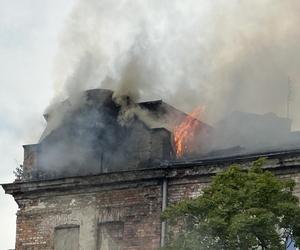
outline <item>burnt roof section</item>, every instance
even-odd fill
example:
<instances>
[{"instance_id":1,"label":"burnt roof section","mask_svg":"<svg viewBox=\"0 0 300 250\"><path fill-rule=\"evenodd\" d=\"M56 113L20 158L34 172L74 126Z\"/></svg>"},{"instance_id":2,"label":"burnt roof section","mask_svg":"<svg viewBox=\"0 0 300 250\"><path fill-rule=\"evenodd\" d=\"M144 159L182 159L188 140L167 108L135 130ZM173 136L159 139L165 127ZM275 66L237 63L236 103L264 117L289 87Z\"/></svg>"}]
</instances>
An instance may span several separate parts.
<instances>
[{"instance_id":1,"label":"burnt roof section","mask_svg":"<svg viewBox=\"0 0 300 250\"><path fill-rule=\"evenodd\" d=\"M148 109L148 110L157 111L158 107L164 102L160 99L160 100L147 101L138 103L138 104L140 107Z\"/></svg>"},{"instance_id":2,"label":"burnt roof section","mask_svg":"<svg viewBox=\"0 0 300 250\"><path fill-rule=\"evenodd\" d=\"M184 112L165 102L161 100L153 100L155 101L150 101L142 102L138 103L138 106L145 110L147 110L151 116L155 119L155 118L160 120L162 126L169 130L170 131L172 131L175 126L177 126L189 115ZM199 123L199 127L208 131L212 130L213 128L209 125L197 119L196 119Z\"/></svg>"},{"instance_id":3,"label":"burnt roof section","mask_svg":"<svg viewBox=\"0 0 300 250\"><path fill-rule=\"evenodd\" d=\"M161 100L157 100L135 103L127 96L128 104L131 103L146 111L149 116L149 118L153 120L151 124L145 123L149 128L164 128L172 132L174 127L179 125L188 115L184 112L179 110L173 106ZM87 102L90 108L97 107L104 105L113 107L118 112L118 105L114 102L113 97L114 92L112 90L104 89L91 89L83 92L74 97L57 104L50 108L44 115L47 122L51 123L51 117L60 113L68 113L73 112L74 106L81 102ZM40 142L51 133L51 124L48 124L46 128L41 137ZM211 126L195 118L200 123L200 127L209 131L213 129Z\"/></svg>"},{"instance_id":4,"label":"burnt roof section","mask_svg":"<svg viewBox=\"0 0 300 250\"><path fill-rule=\"evenodd\" d=\"M146 113L137 108L137 104L132 101L128 96L119 96L115 99L111 90L94 89L83 92L79 95L71 98L56 106L49 114L47 126L44 133L36 147L25 147L24 165L27 170L29 179L43 179L55 178L58 176L71 176L96 173L138 168L151 165L161 159L168 159L173 156L173 151L170 132L162 126L156 127L152 127L146 122L152 119L143 117ZM130 113L128 116L126 112Z\"/></svg>"}]
</instances>

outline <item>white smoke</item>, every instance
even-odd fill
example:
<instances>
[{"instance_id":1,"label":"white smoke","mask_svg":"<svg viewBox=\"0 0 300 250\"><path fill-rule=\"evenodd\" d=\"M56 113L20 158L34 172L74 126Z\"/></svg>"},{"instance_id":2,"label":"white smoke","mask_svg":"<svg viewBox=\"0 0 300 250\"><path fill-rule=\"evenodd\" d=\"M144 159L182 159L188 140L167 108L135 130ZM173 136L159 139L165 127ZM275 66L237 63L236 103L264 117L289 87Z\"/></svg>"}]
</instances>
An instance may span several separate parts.
<instances>
[{"instance_id":1,"label":"white smoke","mask_svg":"<svg viewBox=\"0 0 300 250\"><path fill-rule=\"evenodd\" d=\"M296 0L225 0L182 0L79 0L67 20L64 31L61 36L60 45L55 62L55 87L57 94L55 100L69 100L50 106L47 127L41 138L40 144L54 131L66 137L54 150L44 147L45 154L44 162L52 162L48 159L61 159L61 154L71 156L58 164L67 167L74 157L79 166L84 159L91 158L89 149L93 147L98 135L85 133L82 154L75 155L80 141L65 133L63 123L68 124L69 115L80 111L88 102L81 91L94 88L105 88L114 90L113 101L118 107L118 125L122 131L136 116L150 127L162 127L162 118L155 121L148 111L135 103L139 101L160 98L184 111L189 111L200 105L205 107L205 113L199 119L213 125L215 130L204 139L201 133L195 140L196 153L207 153L240 146L250 151L282 149L286 146L299 148L300 133L290 133L290 121L271 114L260 116L245 114L233 111L237 110L261 114L273 112L280 116L286 116L288 97L292 97L291 105L291 116L294 120L294 128L300 127L300 120L295 108L300 102L297 83L300 78L298 71L300 64L300 30L297 26L300 22L300 2ZM90 115L85 122L74 124L79 126L76 133L95 121L95 115ZM101 131L108 140L115 140L115 131L105 132ZM169 129L171 131L177 125L174 121Z\"/></svg>"},{"instance_id":2,"label":"white smoke","mask_svg":"<svg viewBox=\"0 0 300 250\"><path fill-rule=\"evenodd\" d=\"M58 93L68 96L85 89L103 87L114 89L141 99L162 98L182 109L189 110L198 105L205 105L207 110L206 119L214 121L234 110L240 110L261 113L272 111L282 116L286 115L286 108L288 89L287 84L289 76L293 83L293 108L300 102L297 92L300 75L298 69L300 65L299 53L300 49L300 15L300 2L296 0L238 0L218 0L214 1L204 0L171 1L163 0L80 0L74 8L61 38L61 46L55 63L56 71L56 89ZM300 127L300 118L293 116L296 126ZM292 115L297 114L292 108Z\"/></svg>"}]
</instances>

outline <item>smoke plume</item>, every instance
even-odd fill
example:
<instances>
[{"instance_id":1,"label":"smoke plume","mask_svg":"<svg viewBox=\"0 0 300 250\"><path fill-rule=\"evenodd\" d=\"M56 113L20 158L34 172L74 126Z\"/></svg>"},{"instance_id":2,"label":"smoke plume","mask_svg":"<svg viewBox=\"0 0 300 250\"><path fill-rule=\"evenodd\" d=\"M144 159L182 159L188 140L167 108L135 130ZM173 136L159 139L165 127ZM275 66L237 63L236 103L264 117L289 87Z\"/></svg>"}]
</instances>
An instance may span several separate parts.
<instances>
[{"instance_id":1,"label":"smoke plume","mask_svg":"<svg viewBox=\"0 0 300 250\"><path fill-rule=\"evenodd\" d=\"M291 105L291 115L294 120L294 127L300 127L300 119L294 116L296 113L294 109L300 101L297 92L298 88L300 59L298 55L300 50L300 15L300 3L296 0L283 1L279 0L227 1L222 0L212 1L205 0L169 1L163 0L143 1L91 0L85 1L81 0L76 5L67 21L66 26L61 38L61 45L55 64L56 80L55 87L60 96L70 96L83 90L98 87L111 88L122 94L128 94L136 99L162 98L179 108L188 111L198 105L205 105L207 110L205 118L210 122L214 122L235 110L259 113L273 112L281 116L286 116L288 88L288 78L292 83L293 101Z\"/></svg>"},{"instance_id":2,"label":"smoke plume","mask_svg":"<svg viewBox=\"0 0 300 250\"><path fill-rule=\"evenodd\" d=\"M60 39L60 45L54 64L56 97L46 112L47 126L38 144L39 164L46 170L52 169L67 175L72 171L88 174L119 169L120 164L125 169L154 164L158 160L174 159L174 129L186 117L180 110L188 112L199 106L205 107L205 112L198 118L211 126L194 120L198 132L191 135L193 142L182 148L194 147L188 157L204 157L283 149L300 148L300 132L291 132L291 128L300 129L300 119L295 108L300 105L300 98L298 94L300 41L299 17L300 5L299 0L228 0L185 0L79 0L68 17ZM162 99L167 103L157 102L143 104L139 101ZM84 91L97 88L102 90ZM173 105L176 109L165 103Z\"/></svg>"},{"instance_id":3,"label":"smoke plume","mask_svg":"<svg viewBox=\"0 0 300 250\"><path fill-rule=\"evenodd\" d=\"M296 0L249 0L218 0L214 1L202 0L173 1L161 0L144 1L140 0L79 0L68 17L60 39L60 45L55 62L55 77L56 101L69 99L61 104L51 105L46 113L50 113L47 127L40 141L65 122L68 113L76 113L88 101L83 98L82 91L95 88L114 89L113 99L119 110L118 122L122 126L136 116L151 127L156 122L136 102L143 100L162 99L181 110L189 112L198 106L205 106L205 112L199 119L213 125L215 131L209 139L199 138L199 148L205 148L207 152L231 147L242 146L251 151L272 149L281 145L299 146L300 133L290 133L291 125L289 119L281 119L277 116L293 119L293 129L300 128L300 119L295 109L300 103L300 98L298 94L300 75L298 69L300 65L300 30L298 26L300 22L300 2ZM98 136L86 136L87 151L91 147ZM80 151L75 148L68 153L70 157ZM71 143L67 143L58 151L65 151ZM253 114L246 114L233 111L249 112ZM267 114L260 117L255 114ZM96 118L101 122L101 116ZM110 135L115 136L113 130Z\"/></svg>"}]
</instances>

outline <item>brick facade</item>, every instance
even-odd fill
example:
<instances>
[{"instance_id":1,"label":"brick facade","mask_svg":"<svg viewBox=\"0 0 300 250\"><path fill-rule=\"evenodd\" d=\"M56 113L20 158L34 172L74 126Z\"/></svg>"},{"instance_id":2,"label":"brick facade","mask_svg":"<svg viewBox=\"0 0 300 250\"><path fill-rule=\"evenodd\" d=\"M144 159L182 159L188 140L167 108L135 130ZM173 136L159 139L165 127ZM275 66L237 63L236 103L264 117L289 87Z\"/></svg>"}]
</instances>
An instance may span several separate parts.
<instances>
[{"instance_id":1,"label":"brick facade","mask_svg":"<svg viewBox=\"0 0 300 250\"><path fill-rule=\"evenodd\" d=\"M56 234L62 233L73 235L72 243L78 239L78 250L107 250L111 249L124 250L152 250L160 248L162 226L160 218L163 198L163 182L167 181L167 200L168 204L176 202L184 198L198 196L203 188L209 184L212 175L226 168L234 162L241 163L244 168L248 167L250 163L262 155L255 155L251 156L217 159L194 162L175 162L161 165L156 168L117 172L90 176L27 182L19 182L3 185L6 192L13 195L19 206L17 218L16 250L54 250ZM295 194L300 197L300 151L291 151L264 155L268 158L266 168L283 178L292 178L297 182Z\"/></svg>"},{"instance_id":2,"label":"brick facade","mask_svg":"<svg viewBox=\"0 0 300 250\"><path fill-rule=\"evenodd\" d=\"M147 187L140 187L121 190L105 191L67 195L57 195L49 197L38 197L22 201L22 208L18 211L16 249L45 250L53 249L54 245L54 229L64 225L78 225L80 228L79 240L80 244L80 249L101 249L97 245L98 241L97 237L100 226L107 223L123 223L123 233L118 237L126 239L126 241L120 240L123 249L155 249L159 246L160 236L160 222L159 218L161 209L160 186L151 186Z\"/></svg>"}]
</instances>

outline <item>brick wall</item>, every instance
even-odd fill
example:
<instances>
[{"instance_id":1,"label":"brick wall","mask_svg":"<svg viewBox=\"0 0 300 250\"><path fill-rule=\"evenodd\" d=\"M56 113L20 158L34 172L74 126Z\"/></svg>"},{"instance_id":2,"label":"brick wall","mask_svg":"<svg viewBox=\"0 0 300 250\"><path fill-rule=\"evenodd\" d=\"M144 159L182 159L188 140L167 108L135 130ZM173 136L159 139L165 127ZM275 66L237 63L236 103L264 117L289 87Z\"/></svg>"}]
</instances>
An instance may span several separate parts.
<instances>
[{"instance_id":1,"label":"brick wall","mask_svg":"<svg viewBox=\"0 0 300 250\"><path fill-rule=\"evenodd\" d=\"M161 166L155 169L136 170L104 174L93 176L66 178L53 180L17 183L3 185L6 192L13 195L18 203L20 208L17 215L17 227L16 250L49 250L54 248L54 241L55 229L61 227L75 226L79 227L79 250L109 250L109 244L115 244L119 246L118 250L152 250L159 248L161 237L161 222L160 217L162 206L162 182L167 179L167 204L175 203L182 199L195 197L201 194L201 190L209 184L214 174L227 168L232 162L223 161L219 163L187 164L167 166ZM296 181L295 193L300 199L300 152L297 157L275 158L267 160L266 168L283 178L290 178ZM248 167L251 159L241 163L243 167Z\"/></svg>"},{"instance_id":2,"label":"brick wall","mask_svg":"<svg viewBox=\"0 0 300 250\"><path fill-rule=\"evenodd\" d=\"M24 200L21 208L18 213L17 220L17 227L16 250L48 250L53 249L55 228L64 225L79 225L80 229L80 249L100 249L97 237L99 228L101 224L113 222L119 222L123 223L124 229L122 233L122 249L126 250L139 249L158 249L160 242L160 233L161 191L160 185L151 187L139 187L132 189L105 191L94 193L70 195L36 198L28 200Z\"/></svg>"}]
</instances>

